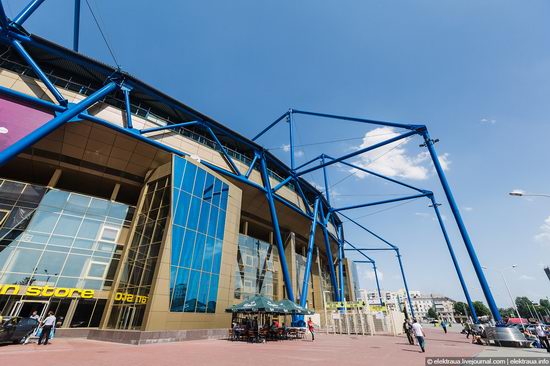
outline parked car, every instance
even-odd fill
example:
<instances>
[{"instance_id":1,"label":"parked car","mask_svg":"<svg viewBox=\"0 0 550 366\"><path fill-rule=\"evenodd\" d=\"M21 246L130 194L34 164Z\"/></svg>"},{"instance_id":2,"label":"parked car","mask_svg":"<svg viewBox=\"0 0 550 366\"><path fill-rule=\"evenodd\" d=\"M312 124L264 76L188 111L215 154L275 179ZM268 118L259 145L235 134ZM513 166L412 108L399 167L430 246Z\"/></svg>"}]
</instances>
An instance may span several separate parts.
<instances>
[{"instance_id":1,"label":"parked car","mask_svg":"<svg viewBox=\"0 0 550 366\"><path fill-rule=\"evenodd\" d=\"M34 319L26 317L25 318L19 317L11 317L7 318L4 318L2 324L0 324L0 342L4 343L7 342L11 342L17 344L23 342L27 336L31 334L38 326L38 321Z\"/></svg>"}]
</instances>

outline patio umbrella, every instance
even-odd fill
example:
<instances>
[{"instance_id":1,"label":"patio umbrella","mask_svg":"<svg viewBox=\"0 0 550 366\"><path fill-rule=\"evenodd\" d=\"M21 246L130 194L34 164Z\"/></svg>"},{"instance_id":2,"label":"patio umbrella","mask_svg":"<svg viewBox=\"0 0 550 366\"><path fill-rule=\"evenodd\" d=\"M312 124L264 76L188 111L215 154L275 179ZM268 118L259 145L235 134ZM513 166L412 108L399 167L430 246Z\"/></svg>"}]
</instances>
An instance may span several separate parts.
<instances>
[{"instance_id":1,"label":"patio umbrella","mask_svg":"<svg viewBox=\"0 0 550 366\"><path fill-rule=\"evenodd\" d=\"M226 309L226 312L239 313L262 313L283 314L288 313L279 303L272 300L266 297L260 295L256 295L238 304L232 306Z\"/></svg>"},{"instance_id":2,"label":"patio umbrella","mask_svg":"<svg viewBox=\"0 0 550 366\"><path fill-rule=\"evenodd\" d=\"M278 304L288 312L288 313L298 315L310 315L314 314L314 312L291 301L287 299L285 299L278 302Z\"/></svg>"}]
</instances>

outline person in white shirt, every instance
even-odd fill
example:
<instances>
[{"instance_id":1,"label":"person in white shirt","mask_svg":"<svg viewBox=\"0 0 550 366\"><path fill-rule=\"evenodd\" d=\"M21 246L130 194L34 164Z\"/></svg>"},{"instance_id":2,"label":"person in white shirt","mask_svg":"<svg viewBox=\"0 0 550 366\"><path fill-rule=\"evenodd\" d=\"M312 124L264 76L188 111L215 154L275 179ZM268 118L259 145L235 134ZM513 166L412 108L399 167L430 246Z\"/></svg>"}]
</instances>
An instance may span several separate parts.
<instances>
[{"instance_id":1,"label":"person in white shirt","mask_svg":"<svg viewBox=\"0 0 550 366\"><path fill-rule=\"evenodd\" d=\"M45 340L44 345L47 345L50 337L50 334L52 330L56 323L56 318L54 315L53 311L49 311L47 316L42 322L42 330L38 341L38 345L42 345L42 341L45 337Z\"/></svg>"},{"instance_id":2,"label":"person in white shirt","mask_svg":"<svg viewBox=\"0 0 550 366\"><path fill-rule=\"evenodd\" d=\"M549 342L548 337L540 322L537 322L535 329L538 338L539 338L541 344L545 349L546 347L547 352L550 352L550 346Z\"/></svg>"},{"instance_id":3,"label":"person in white shirt","mask_svg":"<svg viewBox=\"0 0 550 366\"><path fill-rule=\"evenodd\" d=\"M38 323L36 324L39 324L40 316L39 316L37 311L35 309L29 317L31 319L33 319L37 321ZM38 327L36 327L25 339L23 343L24 344L25 344L29 343L31 336L35 335Z\"/></svg>"},{"instance_id":4,"label":"person in white shirt","mask_svg":"<svg viewBox=\"0 0 550 366\"><path fill-rule=\"evenodd\" d=\"M414 319L412 327L412 330L416 338L421 349L421 352L425 352L425 335L423 331L422 326L418 323L416 319Z\"/></svg>"}]
</instances>

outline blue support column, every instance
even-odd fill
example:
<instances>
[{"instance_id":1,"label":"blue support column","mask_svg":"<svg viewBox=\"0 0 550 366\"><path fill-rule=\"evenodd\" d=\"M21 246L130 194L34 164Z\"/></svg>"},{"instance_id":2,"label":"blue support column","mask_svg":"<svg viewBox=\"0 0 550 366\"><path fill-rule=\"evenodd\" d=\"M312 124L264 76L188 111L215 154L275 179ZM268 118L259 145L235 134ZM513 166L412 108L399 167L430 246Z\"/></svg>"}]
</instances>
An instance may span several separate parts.
<instances>
[{"instance_id":1,"label":"blue support column","mask_svg":"<svg viewBox=\"0 0 550 366\"><path fill-rule=\"evenodd\" d=\"M380 285L379 284L379 280L377 272L377 268L375 263L374 261L372 262L373 268L373 269L375 277L378 294L379 296L380 304L382 307L383 303L381 293Z\"/></svg>"},{"instance_id":2,"label":"blue support column","mask_svg":"<svg viewBox=\"0 0 550 366\"><path fill-rule=\"evenodd\" d=\"M479 323L479 320L472 301L464 279L459 265L453 249L447 232L437 204L433 195L429 197L430 199L438 220L440 227L445 239L451 258L459 279L462 288L469 307L472 315L473 320L476 324Z\"/></svg>"},{"instance_id":3,"label":"blue support column","mask_svg":"<svg viewBox=\"0 0 550 366\"><path fill-rule=\"evenodd\" d=\"M52 94L59 103L60 104L66 106L68 102L66 100L52 83L47 76L41 69L27 52L18 40L12 40L11 44L16 50L25 60Z\"/></svg>"},{"instance_id":4,"label":"blue support column","mask_svg":"<svg viewBox=\"0 0 550 366\"><path fill-rule=\"evenodd\" d=\"M233 170L235 174L240 175L238 176L242 175L233 160L229 155L227 150L223 144L220 141L216 135L208 125L204 124L205 129L207 130L218 146L220 150L222 155L227 161L229 165Z\"/></svg>"},{"instance_id":5,"label":"blue support column","mask_svg":"<svg viewBox=\"0 0 550 366\"><path fill-rule=\"evenodd\" d=\"M311 267L315 237L317 222L317 218L319 210L320 200L318 197L315 201L312 221L309 240L306 257L306 263L302 289L300 297L300 305L304 306L306 305L308 289Z\"/></svg>"},{"instance_id":6,"label":"blue support column","mask_svg":"<svg viewBox=\"0 0 550 366\"><path fill-rule=\"evenodd\" d=\"M293 173L295 169L295 165L294 144L294 125L293 120L292 109L289 109L287 116L287 121L289 124L289 136L290 150L290 154L291 170Z\"/></svg>"},{"instance_id":7,"label":"blue support column","mask_svg":"<svg viewBox=\"0 0 550 366\"><path fill-rule=\"evenodd\" d=\"M295 301L291 280L286 260L284 247L279 225L275 204L267 169L267 165L265 156L261 156L260 159L262 179L264 183L264 188L272 220L273 229L275 236L275 241L278 249L279 257L288 299L292 301Z\"/></svg>"},{"instance_id":8,"label":"blue support column","mask_svg":"<svg viewBox=\"0 0 550 366\"><path fill-rule=\"evenodd\" d=\"M7 31L9 25L7 16L1 0L0 1L0 26L2 27L2 31Z\"/></svg>"},{"instance_id":9,"label":"blue support column","mask_svg":"<svg viewBox=\"0 0 550 366\"><path fill-rule=\"evenodd\" d=\"M321 218L325 224L322 227L324 237L325 245L325 249L328 260L329 271L334 293L334 299L337 301L341 301L339 295L338 287L339 288L336 276L335 268L334 267L332 251L327 226L327 221L324 216L324 212L322 207L320 211L321 214Z\"/></svg>"},{"instance_id":10,"label":"blue support column","mask_svg":"<svg viewBox=\"0 0 550 366\"><path fill-rule=\"evenodd\" d=\"M115 89L117 85L113 82L110 82L102 88L80 102L72 106L48 122L4 150L0 154L0 166L2 166L17 155L62 125L90 107Z\"/></svg>"},{"instance_id":11,"label":"blue support column","mask_svg":"<svg viewBox=\"0 0 550 366\"><path fill-rule=\"evenodd\" d=\"M330 202L330 188L328 184L328 179L325 163L325 156L323 153L321 156L321 164L323 167L323 174L325 189L325 194L328 205L330 208L331 203Z\"/></svg>"},{"instance_id":12,"label":"blue support column","mask_svg":"<svg viewBox=\"0 0 550 366\"><path fill-rule=\"evenodd\" d=\"M74 18L73 39L73 50L78 53L79 47L79 40L80 20L81 0L75 0L74 14Z\"/></svg>"},{"instance_id":13,"label":"blue support column","mask_svg":"<svg viewBox=\"0 0 550 366\"><path fill-rule=\"evenodd\" d=\"M121 89L123 91L125 102L125 108L127 124L127 128L132 129L133 129L132 118L131 109L130 98L129 94L131 89L130 88L126 86L122 86Z\"/></svg>"},{"instance_id":14,"label":"blue support column","mask_svg":"<svg viewBox=\"0 0 550 366\"><path fill-rule=\"evenodd\" d=\"M415 316L409 291L404 271L400 253L398 248L397 250L396 248L396 257L397 255L399 265L405 288L406 295L408 300L410 313L412 318L415 318Z\"/></svg>"},{"instance_id":15,"label":"blue support column","mask_svg":"<svg viewBox=\"0 0 550 366\"><path fill-rule=\"evenodd\" d=\"M22 25L32 14L45 0L33 0L14 18L13 22L18 25Z\"/></svg>"},{"instance_id":16,"label":"blue support column","mask_svg":"<svg viewBox=\"0 0 550 366\"><path fill-rule=\"evenodd\" d=\"M337 226L338 236L338 241L339 239L338 248L338 260L339 282L339 301L345 301L345 293L344 289L345 287L344 278L343 261L344 257L344 253L343 246L344 248L343 229L341 224Z\"/></svg>"},{"instance_id":17,"label":"blue support column","mask_svg":"<svg viewBox=\"0 0 550 366\"><path fill-rule=\"evenodd\" d=\"M474 248L451 190L443 170L439 161L438 156L433 145L434 143L430 137L427 130L423 130L424 139L433 163L450 206L452 212L472 263L491 312L494 320L498 323L502 323L502 319L495 301Z\"/></svg>"}]
</instances>

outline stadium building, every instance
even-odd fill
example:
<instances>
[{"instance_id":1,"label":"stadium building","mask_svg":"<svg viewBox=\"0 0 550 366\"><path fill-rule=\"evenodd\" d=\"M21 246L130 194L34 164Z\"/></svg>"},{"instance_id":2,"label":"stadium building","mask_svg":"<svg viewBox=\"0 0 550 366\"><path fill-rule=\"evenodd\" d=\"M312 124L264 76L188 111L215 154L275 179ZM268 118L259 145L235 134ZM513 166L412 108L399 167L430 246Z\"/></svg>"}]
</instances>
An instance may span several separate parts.
<instances>
[{"instance_id":1,"label":"stadium building","mask_svg":"<svg viewBox=\"0 0 550 366\"><path fill-rule=\"evenodd\" d=\"M27 316L33 311L55 311L62 329L85 334L92 332L100 337L121 337L115 330L166 331L188 330L187 337L213 336L230 326L230 316L224 309L258 293L276 299L290 298L322 313L325 302L355 298L350 267L339 244L342 237L338 215L328 217L329 205L321 193L304 179L293 176L290 168L253 141L127 74L27 32L14 24L9 36L0 36L0 315ZM319 223L310 243L313 214Z\"/></svg>"}]
</instances>

